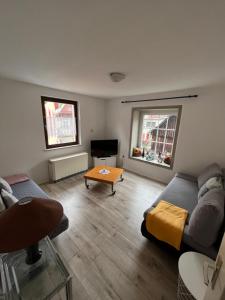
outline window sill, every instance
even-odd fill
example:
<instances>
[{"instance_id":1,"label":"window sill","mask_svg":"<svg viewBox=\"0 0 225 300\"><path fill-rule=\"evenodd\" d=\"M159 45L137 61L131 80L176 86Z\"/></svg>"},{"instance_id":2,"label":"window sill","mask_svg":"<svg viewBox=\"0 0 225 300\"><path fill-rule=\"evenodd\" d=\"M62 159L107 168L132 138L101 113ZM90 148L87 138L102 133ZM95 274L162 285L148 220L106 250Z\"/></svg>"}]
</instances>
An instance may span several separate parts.
<instances>
[{"instance_id":1,"label":"window sill","mask_svg":"<svg viewBox=\"0 0 225 300\"><path fill-rule=\"evenodd\" d=\"M130 156L129 158L134 160L149 164L159 167L165 168L171 170L172 170L173 166L174 165L168 165L163 162L161 163L157 162L157 160L148 161L146 158L138 157Z\"/></svg>"},{"instance_id":2,"label":"window sill","mask_svg":"<svg viewBox=\"0 0 225 300\"><path fill-rule=\"evenodd\" d=\"M72 145L59 147L51 148L45 148L44 151L48 151L57 150L68 148L82 146L82 144L75 144L77 145Z\"/></svg>"}]
</instances>

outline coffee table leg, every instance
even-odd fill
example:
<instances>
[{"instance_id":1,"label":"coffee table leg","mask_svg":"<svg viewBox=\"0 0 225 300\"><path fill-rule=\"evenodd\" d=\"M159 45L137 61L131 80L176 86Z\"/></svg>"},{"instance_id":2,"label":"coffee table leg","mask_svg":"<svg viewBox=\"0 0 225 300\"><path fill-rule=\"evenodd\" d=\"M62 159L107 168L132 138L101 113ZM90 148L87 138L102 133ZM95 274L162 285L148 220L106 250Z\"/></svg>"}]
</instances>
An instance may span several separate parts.
<instances>
[{"instance_id":1,"label":"coffee table leg","mask_svg":"<svg viewBox=\"0 0 225 300\"><path fill-rule=\"evenodd\" d=\"M120 180L121 182L124 181L123 175L121 173Z\"/></svg>"},{"instance_id":2,"label":"coffee table leg","mask_svg":"<svg viewBox=\"0 0 225 300\"><path fill-rule=\"evenodd\" d=\"M89 188L89 184L87 182L87 178L85 178L85 185L88 190Z\"/></svg>"},{"instance_id":3,"label":"coffee table leg","mask_svg":"<svg viewBox=\"0 0 225 300\"><path fill-rule=\"evenodd\" d=\"M111 185L112 189L112 195L115 195L116 191L114 189L114 184Z\"/></svg>"}]
</instances>

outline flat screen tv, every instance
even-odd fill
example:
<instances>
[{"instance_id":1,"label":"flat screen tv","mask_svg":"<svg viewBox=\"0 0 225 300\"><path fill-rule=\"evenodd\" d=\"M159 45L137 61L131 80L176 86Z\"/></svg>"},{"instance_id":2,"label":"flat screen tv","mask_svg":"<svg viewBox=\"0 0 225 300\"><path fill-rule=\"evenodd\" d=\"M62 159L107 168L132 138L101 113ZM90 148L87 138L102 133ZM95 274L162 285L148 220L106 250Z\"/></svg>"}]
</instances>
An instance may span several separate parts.
<instances>
[{"instance_id":1,"label":"flat screen tv","mask_svg":"<svg viewBox=\"0 0 225 300\"><path fill-rule=\"evenodd\" d=\"M117 155L118 151L118 140L92 140L91 143L91 156L98 157L105 157L115 155Z\"/></svg>"}]
</instances>

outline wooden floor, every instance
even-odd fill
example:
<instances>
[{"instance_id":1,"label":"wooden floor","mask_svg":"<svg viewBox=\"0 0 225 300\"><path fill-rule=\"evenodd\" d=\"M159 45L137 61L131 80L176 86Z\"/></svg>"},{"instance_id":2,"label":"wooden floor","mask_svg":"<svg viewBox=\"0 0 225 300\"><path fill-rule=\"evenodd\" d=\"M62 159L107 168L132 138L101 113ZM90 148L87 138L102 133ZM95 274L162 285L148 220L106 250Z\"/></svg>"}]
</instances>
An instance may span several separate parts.
<instances>
[{"instance_id":1,"label":"wooden floor","mask_svg":"<svg viewBox=\"0 0 225 300\"><path fill-rule=\"evenodd\" d=\"M46 184L41 186L51 197L59 200L63 206L70 223L69 229L54 240L56 246L70 267L73 277L73 299L78 300L100 299L104 300L111 299L141 300L150 299L176 299L177 275L177 256L163 248L156 242L148 240L141 235L140 229L143 218L143 213L151 204L160 192L164 189L163 185L131 173L126 172L124 176L125 180L116 185L116 192L115 196L110 196L111 189L109 185L93 182L88 191L84 184L83 174L66 179L54 184ZM63 292L55 299L64 299Z\"/></svg>"}]
</instances>

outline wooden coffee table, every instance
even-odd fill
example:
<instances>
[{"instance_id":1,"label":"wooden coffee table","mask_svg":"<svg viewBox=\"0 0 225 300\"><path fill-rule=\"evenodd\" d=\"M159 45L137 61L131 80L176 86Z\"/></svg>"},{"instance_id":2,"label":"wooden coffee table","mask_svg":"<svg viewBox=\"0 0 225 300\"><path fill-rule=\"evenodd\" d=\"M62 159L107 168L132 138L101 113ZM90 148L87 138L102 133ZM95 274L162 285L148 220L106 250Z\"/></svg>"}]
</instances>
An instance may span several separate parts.
<instances>
[{"instance_id":1,"label":"wooden coffee table","mask_svg":"<svg viewBox=\"0 0 225 300\"><path fill-rule=\"evenodd\" d=\"M116 168L107 166L96 166L96 167L87 172L84 176L85 180L85 184L88 189L89 187L88 180L91 180L100 182L108 184L110 184L112 189L112 195L114 195L116 191L114 189L114 184L119 181L123 181L124 180L123 175L124 170L120 168ZM99 171L103 169L105 169L110 172L107 174L101 174Z\"/></svg>"}]
</instances>

